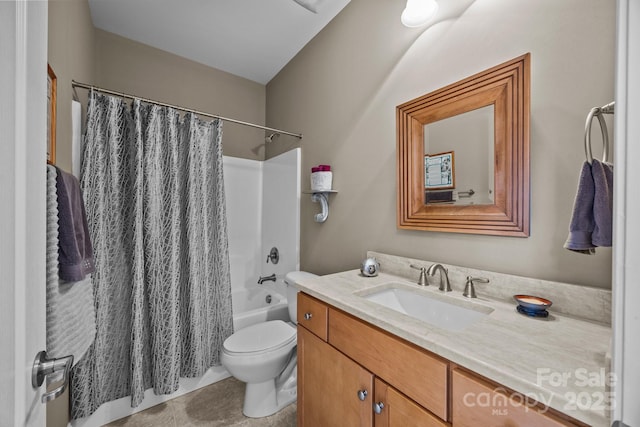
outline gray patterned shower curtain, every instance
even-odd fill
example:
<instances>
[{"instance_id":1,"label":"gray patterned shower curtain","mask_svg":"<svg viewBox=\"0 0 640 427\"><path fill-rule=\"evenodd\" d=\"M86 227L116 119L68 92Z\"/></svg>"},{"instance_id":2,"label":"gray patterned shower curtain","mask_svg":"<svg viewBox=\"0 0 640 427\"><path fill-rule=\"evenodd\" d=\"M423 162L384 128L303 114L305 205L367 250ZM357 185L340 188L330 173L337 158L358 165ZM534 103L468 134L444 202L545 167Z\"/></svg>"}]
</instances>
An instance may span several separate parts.
<instances>
[{"instance_id":1,"label":"gray patterned shower curtain","mask_svg":"<svg viewBox=\"0 0 640 427\"><path fill-rule=\"evenodd\" d=\"M86 356L73 368L71 386L71 414L74 419L90 415L103 403L130 395L132 407L142 402L146 389L152 388L156 394L167 394L177 390L179 377L195 377L203 375L208 368L218 364L223 341L233 332L230 275L226 221L220 120L205 122L190 113L181 118L176 110L134 101L131 109L122 99L90 93L82 159L81 183L94 251L96 270L93 276L97 331L96 339Z\"/></svg>"}]
</instances>

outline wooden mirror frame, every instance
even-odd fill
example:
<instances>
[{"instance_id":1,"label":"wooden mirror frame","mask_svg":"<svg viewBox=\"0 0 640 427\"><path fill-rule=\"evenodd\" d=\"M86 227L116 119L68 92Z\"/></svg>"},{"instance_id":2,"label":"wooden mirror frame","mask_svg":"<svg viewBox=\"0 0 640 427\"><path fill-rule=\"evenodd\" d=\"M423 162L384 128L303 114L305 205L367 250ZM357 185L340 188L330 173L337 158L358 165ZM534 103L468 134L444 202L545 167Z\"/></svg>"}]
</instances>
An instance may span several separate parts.
<instances>
[{"instance_id":1,"label":"wooden mirror frame","mask_svg":"<svg viewBox=\"0 0 640 427\"><path fill-rule=\"evenodd\" d=\"M400 105L396 108L397 120L397 227L404 229L525 237L529 236L529 187L530 77L530 53L522 56ZM424 125L489 105L494 105L494 204L478 205L425 205L424 168Z\"/></svg>"}]
</instances>

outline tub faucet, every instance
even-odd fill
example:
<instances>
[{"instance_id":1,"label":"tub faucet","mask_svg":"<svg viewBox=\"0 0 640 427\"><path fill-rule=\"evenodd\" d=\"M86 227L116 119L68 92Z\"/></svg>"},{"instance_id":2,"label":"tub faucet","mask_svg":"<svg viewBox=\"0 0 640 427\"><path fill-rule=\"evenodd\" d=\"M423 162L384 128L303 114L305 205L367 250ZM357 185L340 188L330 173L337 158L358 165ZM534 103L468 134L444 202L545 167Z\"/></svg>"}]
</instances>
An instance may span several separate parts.
<instances>
[{"instance_id":1,"label":"tub faucet","mask_svg":"<svg viewBox=\"0 0 640 427\"><path fill-rule=\"evenodd\" d=\"M275 282L276 280L276 275L275 273L269 276L260 276L257 283L259 284L263 284L266 281L271 281Z\"/></svg>"},{"instance_id":2,"label":"tub faucet","mask_svg":"<svg viewBox=\"0 0 640 427\"><path fill-rule=\"evenodd\" d=\"M440 270L440 281L439 290L441 291L448 292L452 291L449 280L448 276L447 271L441 264L432 264L427 271L427 276L435 276L436 271Z\"/></svg>"}]
</instances>

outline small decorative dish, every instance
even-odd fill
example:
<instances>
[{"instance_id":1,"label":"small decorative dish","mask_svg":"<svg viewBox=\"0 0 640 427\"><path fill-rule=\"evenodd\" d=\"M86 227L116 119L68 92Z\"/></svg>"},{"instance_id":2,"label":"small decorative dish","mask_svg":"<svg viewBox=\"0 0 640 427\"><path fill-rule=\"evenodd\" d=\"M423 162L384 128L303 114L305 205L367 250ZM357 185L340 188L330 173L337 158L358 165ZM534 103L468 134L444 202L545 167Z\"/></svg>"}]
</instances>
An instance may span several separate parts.
<instances>
[{"instance_id":1,"label":"small decorative dish","mask_svg":"<svg viewBox=\"0 0 640 427\"><path fill-rule=\"evenodd\" d=\"M519 313L534 317L547 317L549 314L546 309L552 305L551 301L547 299L535 296L526 295L522 295L514 295L514 299L518 302L517 310Z\"/></svg>"}]
</instances>

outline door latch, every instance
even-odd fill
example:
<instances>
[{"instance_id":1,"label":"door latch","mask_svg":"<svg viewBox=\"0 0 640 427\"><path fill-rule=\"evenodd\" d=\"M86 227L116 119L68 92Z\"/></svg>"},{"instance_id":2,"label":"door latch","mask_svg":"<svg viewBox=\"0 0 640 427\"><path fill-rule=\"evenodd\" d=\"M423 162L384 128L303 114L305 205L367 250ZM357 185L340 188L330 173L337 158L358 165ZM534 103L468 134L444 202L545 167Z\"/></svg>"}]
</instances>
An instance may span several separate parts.
<instances>
[{"instance_id":1,"label":"door latch","mask_svg":"<svg viewBox=\"0 0 640 427\"><path fill-rule=\"evenodd\" d=\"M48 359L46 351L40 351L35 358L32 370L32 385L35 390L43 384L44 380L47 375L62 371L63 375L63 384L55 389L42 395L41 403L45 403L58 397L65 391L69 383L70 371L73 364L74 357L71 355L60 358L56 358Z\"/></svg>"}]
</instances>

